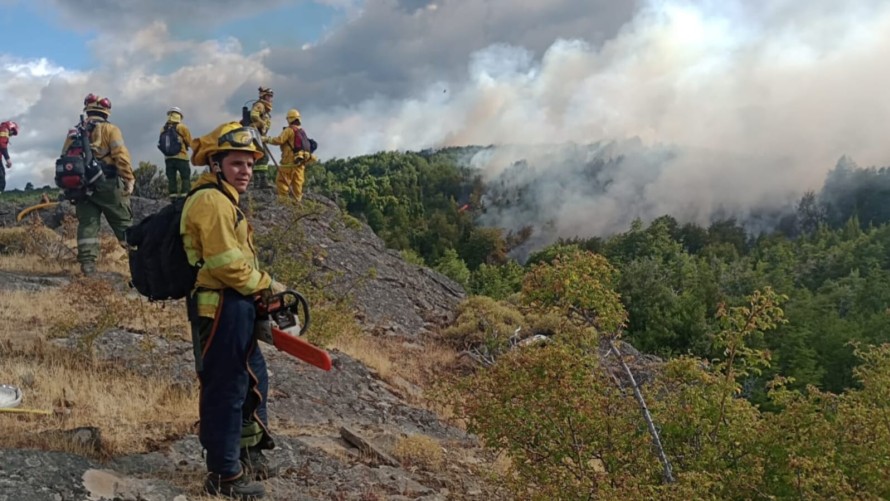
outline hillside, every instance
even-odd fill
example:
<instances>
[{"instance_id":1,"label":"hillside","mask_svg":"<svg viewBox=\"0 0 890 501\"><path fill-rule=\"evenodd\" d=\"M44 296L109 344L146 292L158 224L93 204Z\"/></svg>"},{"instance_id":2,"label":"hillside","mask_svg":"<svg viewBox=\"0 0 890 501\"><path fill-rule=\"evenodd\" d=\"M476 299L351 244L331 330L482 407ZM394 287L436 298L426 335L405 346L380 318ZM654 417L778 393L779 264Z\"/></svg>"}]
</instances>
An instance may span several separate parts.
<instances>
[{"instance_id":1,"label":"hillside","mask_svg":"<svg viewBox=\"0 0 890 501\"><path fill-rule=\"evenodd\" d=\"M5 353L0 382L21 387L25 395L22 408L52 411L52 415L0 414L0 498L17 500L76 499L162 500L196 498L204 468L194 428L197 417L196 381L182 304L149 304L126 287L125 256L106 235L99 279L85 280L76 275L70 241L72 224L66 204L14 228L9 222L21 205L0 207L0 342ZM492 459L461 429L439 418L425 393L435 374L455 363L456 353L437 344L430 334L450 320L464 292L460 286L429 269L405 263L364 225L343 215L330 201L312 196L302 210L272 205L267 196L248 196L243 205L252 215L262 250L277 263L299 260L302 283L290 283L306 293L314 305L313 329L316 341L329 347L336 362L328 374L266 347L271 379L270 414L279 445L271 454L284 468L282 477L266 482L270 499L447 499L498 498L499 494L485 483L481 472L490 468ZM346 429L367 440L384 455L358 450L343 439ZM134 198L136 220L156 208L161 202Z\"/></svg>"}]
</instances>

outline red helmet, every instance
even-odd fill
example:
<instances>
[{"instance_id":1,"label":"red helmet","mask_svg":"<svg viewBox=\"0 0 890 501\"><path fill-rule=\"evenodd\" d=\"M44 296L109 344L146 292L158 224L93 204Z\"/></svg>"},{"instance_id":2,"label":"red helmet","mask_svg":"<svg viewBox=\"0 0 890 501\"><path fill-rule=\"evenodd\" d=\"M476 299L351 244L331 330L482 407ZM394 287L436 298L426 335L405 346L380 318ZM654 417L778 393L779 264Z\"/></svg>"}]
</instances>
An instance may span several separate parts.
<instances>
[{"instance_id":1,"label":"red helmet","mask_svg":"<svg viewBox=\"0 0 890 501\"><path fill-rule=\"evenodd\" d=\"M13 121L8 121L7 124L10 135L14 136L18 134L19 132L19 127L17 123Z\"/></svg>"},{"instance_id":2,"label":"red helmet","mask_svg":"<svg viewBox=\"0 0 890 501\"><path fill-rule=\"evenodd\" d=\"M97 111L107 116L109 114L112 107L110 100L96 95L90 92L84 99L84 111Z\"/></svg>"}]
</instances>

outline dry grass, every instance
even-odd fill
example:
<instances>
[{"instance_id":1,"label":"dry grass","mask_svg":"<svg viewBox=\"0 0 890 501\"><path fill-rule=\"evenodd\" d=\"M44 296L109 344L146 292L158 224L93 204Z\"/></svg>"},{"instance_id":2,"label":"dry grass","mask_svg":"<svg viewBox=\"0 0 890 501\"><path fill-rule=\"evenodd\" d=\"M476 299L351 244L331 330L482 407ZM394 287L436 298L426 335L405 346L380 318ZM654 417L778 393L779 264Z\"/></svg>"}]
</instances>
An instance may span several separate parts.
<instances>
[{"instance_id":1,"label":"dry grass","mask_svg":"<svg viewBox=\"0 0 890 501\"><path fill-rule=\"evenodd\" d=\"M393 454L399 459L403 466L410 468L417 467L425 469L429 471L439 471L444 463L444 454L442 445L434 439L425 435L410 435L400 439L395 445L393 449Z\"/></svg>"},{"instance_id":2,"label":"dry grass","mask_svg":"<svg viewBox=\"0 0 890 501\"><path fill-rule=\"evenodd\" d=\"M120 328L133 332L190 339L184 303L151 303L141 296L121 292L127 288L123 283L113 283L109 280L80 278L61 288L60 293L70 306L72 313L52 323L49 332L50 337L68 337L72 332L95 337L112 328Z\"/></svg>"},{"instance_id":3,"label":"dry grass","mask_svg":"<svg viewBox=\"0 0 890 501\"><path fill-rule=\"evenodd\" d=\"M50 326L67 319L76 318L79 313L70 299L61 289L45 289L38 292L33 292L21 290L0 291L0 341L23 342L46 338L50 332Z\"/></svg>"},{"instance_id":4,"label":"dry grass","mask_svg":"<svg viewBox=\"0 0 890 501\"><path fill-rule=\"evenodd\" d=\"M92 355L89 342L109 329L118 328L154 335L189 336L183 304L151 303L127 290L128 265L125 252L112 236L101 236L102 258L99 263L99 270L122 273L123 278L91 279L77 276L64 287L48 287L35 292L22 290L0 291L0 383L19 386L25 395L21 408L54 411L52 415L0 413L0 447L26 447L65 451L99 457L147 451L170 439L192 432L197 419L197 385L184 386L171 380L165 373L143 374L101 362ZM73 274L77 269L75 240L65 238L67 233L74 234L76 226L70 223L57 233L33 222L17 228L0 228L0 269L25 275ZM103 437L100 451L65 439L52 432L79 427L97 427ZM50 338L78 335L83 349L63 349L49 342Z\"/></svg>"},{"instance_id":5,"label":"dry grass","mask_svg":"<svg viewBox=\"0 0 890 501\"><path fill-rule=\"evenodd\" d=\"M75 274L78 269L76 260L77 254L76 234L77 222L75 218L66 215L61 226L55 231L46 227L39 218L31 218L19 226L0 228L0 269L7 271L40 274ZM129 271L126 251L111 234L100 234L101 255L98 264L99 271L117 272L128 277Z\"/></svg>"},{"instance_id":6,"label":"dry grass","mask_svg":"<svg viewBox=\"0 0 890 501\"><path fill-rule=\"evenodd\" d=\"M98 427L103 435L100 455L115 455L145 451L160 439L177 437L189 432L197 419L196 386L187 388L166 379L163 374L137 374L95 361L91 357L57 347L42 341L35 341L25 348L17 348L5 343L4 363L0 368L0 380L21 387L26 396L21 407L57 411L53 416L8 415L0 421L0 447L32 447L68 450L72 445L57 440L41 438L40 432L86 426Z\"/></svg>"},{"instance_id":7,"label":"dry grass","mask_svg":"<svg viewBox=\"0 0 890 501\"><path fill-rule=\"evenodd\" d=\"M342 336L334 340L330 346L358 360L377 373L378 377L397 387L402 385L399 378L421 387L426 387L437 382L442 371L453 365L457 357L457 353L449 347L428 340L423 346L396 339L389 339L372 336L365 334L351 336Z\"/></svg>"}]
</instances>

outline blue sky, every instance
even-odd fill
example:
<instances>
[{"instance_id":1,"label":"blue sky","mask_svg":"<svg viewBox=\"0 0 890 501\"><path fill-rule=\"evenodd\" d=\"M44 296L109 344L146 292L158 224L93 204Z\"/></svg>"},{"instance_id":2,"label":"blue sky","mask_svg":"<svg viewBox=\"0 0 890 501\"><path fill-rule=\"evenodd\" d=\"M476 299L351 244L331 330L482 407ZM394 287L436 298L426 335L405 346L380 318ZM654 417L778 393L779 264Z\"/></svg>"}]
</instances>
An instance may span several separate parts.
<instances>
[{"instance_id":1,"label":"blue sky","mask_svg":"<svg viewBox=\"0 0 890 501\"><path fill-rule=\"evenodd\" d=\"M73 30L63 25L60 19L50 11L41 12L36 3L16 2L0 9L0 31L5 41L5 52L15 57L24 59L39 58L47 58L59 65L74 69L85 69L90 65L91 55L85 44L95 35L95 31Z\"/></svg>"},{"instance_id":2,"label":"blue sky","mask_svg":"<svg viewBox=\"0 0 890 501\"><path fill-rule=\"evenodd\" d=\"M304 44L316 42L322 35L344 19L344 12L330 6L312 2L301 2L293 4L275 7L225 22L217 26L189 20L168 24L170 34L179 39L212 38L223 39L231 37L238 38L245 50L253 52L267 46L299 47ZM95 58L87 44L99 34L97 30L81 26L71 26L55 10L43 8L35 2L14 0L7 5L0 1L0 32L5 40L3 52L21 59L46 58L57 65L74 70L84 70L96 65Z\"/></svg>"}]
</instances>

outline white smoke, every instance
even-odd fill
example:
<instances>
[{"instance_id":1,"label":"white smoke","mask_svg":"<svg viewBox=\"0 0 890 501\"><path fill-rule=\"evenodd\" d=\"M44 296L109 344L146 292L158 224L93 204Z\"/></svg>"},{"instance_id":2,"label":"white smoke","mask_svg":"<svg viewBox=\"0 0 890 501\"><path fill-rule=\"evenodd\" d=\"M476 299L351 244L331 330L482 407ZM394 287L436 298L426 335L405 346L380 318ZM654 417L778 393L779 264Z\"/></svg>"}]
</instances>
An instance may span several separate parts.
<instances>
[{"instance_id":1,"label":"white smoke","mask_svg":"<svg viewBox=\"0 0 890 501\"><path fill-rule=\"evenodd\" d=\"M538 197L546 210L533 214L500 212L492 223L512 228L523 222L551 226L559 236L601 234L624 229L633 218L651 219L667 213L686 221L707 222L716 212L743 216L752 210L783 207L805 190L818 188L837 159L846 153L865 165L886 164L890 154L886 123L890 123L890 63L890 2L871 0L845 2L776 0L736 1L652 0L614 38L598 48L576 40L557 40L538 61L522 47L495 45L473 55L465 82L440 82L412 100L397 101L369 100L356 106L318 115L312 127L338 155L355 155L383 149L408 149L473 144L513 145L474 160L492 180L514 161L526 159L538 177L558 178L578 171L565 163L579 159L571 148L523 147L571 142L583 144L639 138L647 148L633 148L633 158L609 173L608 189L596 194L569 179L558 183L563 192L530 191L524 195ZM588 155L620 155L596 147ZM672 155L659 156L666 148Z\"/></svg>"},{"instance_id":2,"label":"white smoke","mask_svg":"<svg viewBox=\"0 0 890 501\"><path fill-rule=\"evenodd\" d=\"M308 132L319 141L322 158L456 145L499 145L473 160L493 182L515 161L526 160L531 187L522 194L535 212L491 211L489 223L511 228L531 223L548 229L552 236L594 235L623 230L633 218L652 219L668 212L683 221L706 222L716 214L740 215L785 206L806 189L817 189L836 160L846 153L862 165L886 164L890 151L885 124L890 122L890 64L890 3L885 0L812 1L775 0L650 0L609 41L593 44L580 40L556 40L541 55L530 47L496 44L472 54L461 79L449 68L436 73L436 53L423 63L424 81L439 80L408 99L373 98L335 109L299 102ZM90 45L99 67L74 72L46 60L23 61L0 55L0 119L18 119L24 133L12 142L15 165L8 178L12 187L49 182L63 137L80 112L80 100L88 91L109 95L115 105L112 120L120 125L135 160L161 161L154 146L165 109L174 104L186 110L186 122L199 135L223 120L237 118L240 103L254 96L257 85L272 85L280 96L273 121L280 126L300 87L298 78L269 70L272 50L247 51L239 40L176 40L163 22L151 21L121 36L117 31L102 33ZM367 2L353 14L385 26L396 26L408 36L436 25L439 44L470 33L457 30L468 14L497 8L498 27L527 19L541 2L519 2L530 14L502 0L483 8L473 0L436 1L437 9L392 10L393 1ZM597 172L592 186L580 165L606 160L609 168ZM577 4L565 1L561 9L577 12ZM359 38L375 30L361 24ZM336 77L323 79L336 88ZM592 147L553 146L573 143ZM314 46L327 46L327 37ZM430 5L411 1L406 6Z\"/></svg>"}]
</instances>

